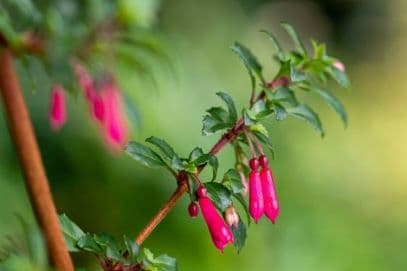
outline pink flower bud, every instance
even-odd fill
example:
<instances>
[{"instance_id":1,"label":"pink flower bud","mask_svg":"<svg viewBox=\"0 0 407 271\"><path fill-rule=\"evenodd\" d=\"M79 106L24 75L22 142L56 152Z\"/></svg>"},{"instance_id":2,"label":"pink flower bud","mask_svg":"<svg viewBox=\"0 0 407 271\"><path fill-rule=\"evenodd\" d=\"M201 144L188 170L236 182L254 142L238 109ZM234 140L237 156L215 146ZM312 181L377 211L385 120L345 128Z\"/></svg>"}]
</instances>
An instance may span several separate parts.
<instances>
[{"instance_id":1,"label":"pink flower bud","mask_svg":"<svg viewBox=\"0 0 407 271\"><path fill-rule=\"evenodd\" d=\"M208 228L213 242L216 247L222 252L226 246L230 243L234 243L234 238L232 233L229 227L222 218L217 211L211 200L206 196L206 189L198 189L199 203L201 210L203 216Z\"/></svg>"},{"instance_id":2,"label":"pink flower bud","mask_svg":"<svg viewBox=\"0 0 407 271\"><path fill-rule=\"evenodd\" d=\"M257 171L258 167L258 162L256 158L253 158L250 162L250 166L252 170L249 175L249 186L250 190L249 207L249 212L253 219L254 219L255 223L258 223L258 221L264 213L264 206L262 190L260 177L260 173Z\"/></svg>"},{"instance_id":3,"label":"pink flower bud","mask_svg":"<svg viewBox=\"0 0 407 271\"><path fill-rule=\"evenodd\" d=\"M195 218L193 217L197 217L199 213L199 209L197 204L195 202L191 202L189 206L188 205L188 210L190 217Z\"/></svg>"},{"instance_id":4,"label":"pink flower bud","mask_svg":"<svg viewBox=\"0 0 407 271\"><path fill-rule=\"evenodd\" d=\"M120 93L115 82L111 81L106 81L103 86L101 93L102 98L104 106L104 133L108 144L112 149L119 150L125 145L128 139L128 129L127 124L125 120L124 112Z\"/></svg>"},{"instance_id":5,"label":"pink flower bud","mask_svg":"<svg viewBox=\"0 0 407 271\"><path fill-rule=\"evenodd\" d=\"M241 171L239 172L241 179L241 180L243 187L244 187L242 192L243 196L246 196L249 190L249 188L247 180L245 174Z\"/></svg>"},{"instance_id":6,"label":"pink flower bud","mask_svg":"<svg viewBox=\"0 0 407 271\"><path fill-rule=\"evenodd\" d=\"M93 100L94 95L98 93L94 90L94 83L93 79L84 66L79 63L76 63L72 65L77 79L77 81L84 94L86 99L89 101Z\"/></svg>"},{"instance_id":7,"label":"pink flower bud","mask_svg":"<svg viewBox=\"0 0 407 271\"><path fill-rule=\"evenodd\" d=\"M335 60L332 65L334 65L332 66L343 72L345 72L346 69L344 64L340 61L339 60Z\"/></svg>"},{"instance_id":8,"label":"pink flower bud","mask_svg":"<svg viewBox=\"0 0 407 271\"><path fill-rule=\"evenodd\" d=\"M66 106L65 94L62 86L58 85L54 85L52 88L50 96L49 114L49 118L50 124L53 130L57 131L63 126L67 119Z\"/></svg>"},{"instance_id":9,"label":"pink flower bud","mask_svg":"<svg viewBox=\"0 0 407 271\"><path fill-rule=\"evenodd\" d=\"M230 205L226 210L225 215L225 219L227 224L231 227L232 225L236 228L238 227L239 221L239 217L233 205Z\"/></svg>"},{"instance_id":10,"label":"pink flower bud","mask_svg":"<svg viewBox=\"0 0 407 271\"><path fill-rule=\"evenodd\" d=\"M279 206L275 187L273 178L272 173L267 164L267 158L263 156L260 160L260 164L262 167L260 174L260 176L264 201L264 210L265 214L272 222L274 224L279 214Z\"/></svg>"}]
</instances>

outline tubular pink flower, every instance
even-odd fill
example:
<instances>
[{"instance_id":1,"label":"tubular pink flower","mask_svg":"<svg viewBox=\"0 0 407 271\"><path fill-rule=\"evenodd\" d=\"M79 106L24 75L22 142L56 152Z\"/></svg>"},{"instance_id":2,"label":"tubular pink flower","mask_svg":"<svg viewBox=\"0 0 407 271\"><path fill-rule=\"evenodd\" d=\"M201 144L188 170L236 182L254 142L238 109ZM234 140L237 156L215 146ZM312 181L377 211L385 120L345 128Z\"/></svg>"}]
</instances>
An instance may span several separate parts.
<instances>
[{"instance_id":1,"label":"tubular pink flower","mask_svg":"<svg viewBox=\"0 0 407 271\"><path fill-rule=\"evenodd\" d=\"M128 129L124 114L121 96L116 84L113 80L105 82L101 91L101 95L103 103L104 111L104 117L103 128L106 140L108 144L112 149L119 150L125 145L128 139Z\"/></svg>"},{"instance_id":2,"label":"tubular pink flower","mask_svg":"<svg viewBox=\"0 0 407 271\"><path fill-rule=\"evenodd\" d=\"M344 63L338 60L335 60L332 65L339 70L343 72L347 71L346 70L345 65L343 64Z\"/></svg>"},{"instance_id":3,"label":"tubular pink flower","mask_svg":"<svg viewBox=\"0 0 407 271\"><path fill-rule=\"evenodd\" d=\"M212 240L216 248L217 248L223 253L225 247L230 243L234 243L234 238L232 233L229 227L222 218L217 211L211 200L206 196L206 189L201 186L198 190L198 195L199 199L198 199L202 214L209 230Z\"/></svg>"},{"instance_id":4,"label":"tubular pink flower","mask_svg":"<svg viewBox=\"0 0 407 271\"><path fill-rule=\"evenodd\" d=\"M50 96L49 114L49 118L50 124L53 130L57 131L63 126L66 121L67 117L66 108L66 103L65 94L62 86L58 85L54 85L52 88Z\"/></svg>"},{"instance_id":5,"label":"tubular pink flower","mask_svg":"<svg viewBox=\"0 0 407 271\"><path fill-rule=\"evenodd\" d=\"M264 205L263 196L260 177L260 173L257 171L258 167L258 162L256 158L253 158L250 162L250 166L252 170L249 175L250 198L249 199L249 212L253 219L254 219L255 223L258 223L258 221L262 216L264 213Z\"/></svg>"},{"instance_id":6,"label":"tubular pink flower","mask_svg":"<svg viewBox=\"0 0 407 271\"><path fill-rule=\"evenodd\" d=\"M272 174L272 171L268 168L267 159L265 156L261 156L259 160L262 167L260 174L260 176L264 201L264 210L265 214L271 221L274 224L279 214L279 206L276 191Z\"/></svg>"}]
</instances>

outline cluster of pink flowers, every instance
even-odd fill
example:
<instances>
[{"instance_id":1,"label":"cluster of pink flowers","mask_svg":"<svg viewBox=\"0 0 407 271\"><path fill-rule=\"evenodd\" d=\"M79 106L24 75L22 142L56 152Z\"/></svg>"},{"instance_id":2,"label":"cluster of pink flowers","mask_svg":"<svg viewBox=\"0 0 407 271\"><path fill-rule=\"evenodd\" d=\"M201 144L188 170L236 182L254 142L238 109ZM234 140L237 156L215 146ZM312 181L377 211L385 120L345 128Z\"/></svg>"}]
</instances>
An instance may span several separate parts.
<instances>
[{"instance_id":1,"label":"cluster of pink flowers","mask_svg":"<svg viewBox=\"0 0 407 271\"><path fill-rule=\"evenodd\" d=\"M103 135L108 146L113 150L121 150L128 140L128 128L124 113L121 94L117 85L113 78L105 78L103 83L96 85L92 77L81 64L75 63L74 68L78 83L82 91L84 97L87 103L92 120L98 125ZM49 120L53 130L58 131L65 123L67 118L66 109L66 100L63 87L59 85L54 85L51 90Z\"/></svg>"},{"instance_id":2,"label":"cluster of pink flowers","mask_svg":"<svg viewBox=\"0 0 407 271\"><path fill-rule=\"evenodd\" d=\"M250 160L250 165L251 171L249 177L249 187L250 191L249 208L249 213L256 223L258 223L259 219L264 215L270 219L273 224L274 224L279 214L279 206L275 187L273 178L272 173L268 166L268 161L267 156L261 155L258 160L254 158ZM263 168L258 172L259 165Z\"/></svg>"}]
</instances>

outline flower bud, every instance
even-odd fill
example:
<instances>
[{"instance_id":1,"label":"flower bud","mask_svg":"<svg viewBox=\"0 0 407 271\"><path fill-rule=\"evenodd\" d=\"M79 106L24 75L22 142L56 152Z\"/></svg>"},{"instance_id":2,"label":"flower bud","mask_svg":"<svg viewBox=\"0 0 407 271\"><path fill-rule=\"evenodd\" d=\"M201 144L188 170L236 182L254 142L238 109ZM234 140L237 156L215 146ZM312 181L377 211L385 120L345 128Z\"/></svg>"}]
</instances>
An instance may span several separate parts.
<instances>
[{"instance_id":1,"label":"flower bud","mask_svg":"<svg viewBox=\"0 0 407 271\"><path fill-rule=\"evenodd\" d=\"M49 114L49 118L50 124L53 130L57 131L63 126L67 119L66 106L65 94L62 86L58 85L54 85L52 88L50 96Z\"/></svg>"},{"instance_id":2,"label":"flower bud","mask_svg":"<svg viewBox=\"0 0 407 271\"><path fill-rule=\"evenodd\" d=\"M258 223L258 221L264 213L264 206L262 190L260 177L260 173L257 170L258 166L258 162L256 158L253 158L250 162L250 166L252 170L249 175L249 186L250 190L249 207L249 212L252 218L254 219L255 223Z\"/></svg>"},{"instance_id":3,"label":"flower bud","mask_svg":"<svg viewBox=\"0 0 407 271\"><path fill-rule=\"evenodd\" d=\"M191 202L189 206L188 205L188 210L190 217L194 218L198 216L199 212L199 210L198 206L195 202Z\"/></svg>"},{"instance_id":4,"label":"flower bud","mask_svg":"<svg viewBox=\"0 0 407 271\"><path fill-rule=\"evenodd\" d=\"M271 90L276 89L280 87L289 85L290 83L290 78L286 76L282 76L282 77L277 78L273 81L267 84L267 88L269 88Z\"/></svg>"},{"instance_id":5,"label":"flower bud","mask_svg":"<svg viewBox=\"0 0 407 271\"><path fill-rule=\"evenodd\" d=\"M346 70L345 65L343 64L344 63L338 60L335 60L332 65L334 65L332 66L343 72L347 71Z\"/></svg>"},{"instance_id":6,"label":"flower bud","mask_svg":"<svg viewBox=\"0 0 407 271\"><path fill-rule=\"evenodd\" d=\"M272 173L267 164L267 159L265 156L264 158L260 157L260 163L262 167L260 174L261 183L264 203L264 213L272 222L274 224L279 214L279 206L275 187L273 178Z\"/></svg>"},{"instance_id":7,"label":"flower bud","mask_svg":"<svg viewBox=\"0 0 407 271\"><path fill-rule=\"evenodd\" d=\"M225 214L225 219L227 224L231 227L232 225L236 228L238 227L239 221L239 217L233 205L231 205L226 209Z\"/></svg>"},{"instance_id":8,"label":"flower bud","mask_svg":"<svg viewBox=\"0 0 407 271\"><path fill-rule=\"evenodd\" d=\"M206 223L211 236L213 242L216 248L223 252L224 248L230 243L234 243L234 238L232 233L229 227L222 218L217 211L211 200L206 196L206 189L200 186L197 192L199 199L198 199L202 214Z\"/></svg>"}]
</instances>

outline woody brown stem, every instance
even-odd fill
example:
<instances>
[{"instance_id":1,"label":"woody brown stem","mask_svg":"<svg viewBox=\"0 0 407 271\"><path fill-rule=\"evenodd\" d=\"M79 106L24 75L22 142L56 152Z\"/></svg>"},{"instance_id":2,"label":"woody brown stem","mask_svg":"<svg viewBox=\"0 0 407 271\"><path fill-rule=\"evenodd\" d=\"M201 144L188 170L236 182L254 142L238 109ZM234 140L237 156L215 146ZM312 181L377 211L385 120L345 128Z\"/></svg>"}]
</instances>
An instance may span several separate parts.
<instances>
[{"instance_id":1,"label":"woody brown stem","mask_svg":"<svg viewBox=\"0 0 407 271\"><path fill-rule=\"evenodd\" d=\"M26 106L16 72L13 63L13 56L10 48L0 48L0 90L10 130L23 172L26 186L35 216L45 238L48 250L52 261L57 269L61 271L74 271L71 259L66 247L59 223L55 206L52 197L43 165L40 153L31 122L28 110Z\"/></svg>"}]
</instances>

